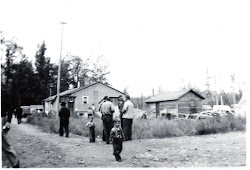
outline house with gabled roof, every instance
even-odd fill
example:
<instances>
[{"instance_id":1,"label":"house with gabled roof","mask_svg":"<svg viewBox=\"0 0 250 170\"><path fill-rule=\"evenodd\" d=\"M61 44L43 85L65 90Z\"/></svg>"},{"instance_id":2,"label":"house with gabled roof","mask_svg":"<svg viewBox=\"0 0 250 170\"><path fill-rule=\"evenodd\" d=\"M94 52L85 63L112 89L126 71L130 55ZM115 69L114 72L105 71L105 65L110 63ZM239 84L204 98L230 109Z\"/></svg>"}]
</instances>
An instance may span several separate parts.
<instances>
[{"instance_id":1,"label":"house with gabled roof","mask_svg":"<svg viewBox=\"0 0 250 170\"><path fill-rule=\"evenodd\" d=\"M59 103L64 102L66 102L67 106L70 110L72 114L75 113L86 113L89 108L90 107L91 107L93 103L97 110L98 110L100 102L104 97L105 96L109 96L114 104L117 105L118 101L118 96L120 95L124 96L126 95L122 92L112 87L99 82L91 84L85 86L68 90L65 91L60 93L60 96ZM56 95L44 99L44 108L46 113L53 112L57 111L57 100L58 100Z\"/></svg>"},{"instance_id":2,"label":"house with gabled roof","mask_svg":"<svg viewBox=\"0 0 250 170\"><path fill-rule=\"evenodd\" d=\"M147 105L149 109L151 109L156 113L156 117L160 115L160 113L168 113L175 114L178 116L179 113L197 113L201 111L202 111L202 102L205 98L200 94L191 89L187 89L183 90L171 92L168 92L160 93L144 101Z\"/></svg>"}]
</instances>

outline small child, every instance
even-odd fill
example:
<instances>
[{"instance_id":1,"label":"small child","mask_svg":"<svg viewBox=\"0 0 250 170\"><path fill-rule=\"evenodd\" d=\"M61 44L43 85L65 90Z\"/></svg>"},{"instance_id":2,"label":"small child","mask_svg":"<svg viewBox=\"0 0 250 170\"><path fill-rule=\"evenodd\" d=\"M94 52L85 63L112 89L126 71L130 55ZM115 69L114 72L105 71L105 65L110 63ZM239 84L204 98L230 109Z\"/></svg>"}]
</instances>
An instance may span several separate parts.
<instances>
[{"instance_id":1,"label":"small child","mask_svg":"<svg viewBox=\"0 0 250 170\"><path fill-rule=\"evenodd\" d=\"M86 127L89 127L89 137L90 143L96 142L95 141L95 124L93 122L93 117L90 117L90 121L86 124Z\"/></svg>"},{"instance_id":2,"label":"small child","mask_svg":"<svg viewBox=\"0 0 250 170\"><path fill-rule=\"evenodd\" d=\"M120 120L119 119L115 119L117 120L114 120L114 126L111 130L110 136L112 140L113 148L114 152L113 155L115 156L116 160L116 161L121 162L121 159L120 154L122 150L122 145L124 137L124 135L120 124Z\"/></svg>"}]
</instances>

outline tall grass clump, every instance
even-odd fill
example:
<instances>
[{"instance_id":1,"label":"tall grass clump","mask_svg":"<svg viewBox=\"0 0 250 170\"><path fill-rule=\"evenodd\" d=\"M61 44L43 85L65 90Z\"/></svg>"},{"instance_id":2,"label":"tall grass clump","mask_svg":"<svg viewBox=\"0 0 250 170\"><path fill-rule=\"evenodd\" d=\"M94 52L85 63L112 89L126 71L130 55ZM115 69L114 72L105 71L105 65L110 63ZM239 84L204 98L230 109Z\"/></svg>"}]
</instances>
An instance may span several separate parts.
<instances>
[{"instance_id":1,"label":"tall grass clump","mask_svg":"<svg viewBox=\"0 0 250 170\"><path fill-rule=\"evenodd\" d=\"M85 117L80 116L78 117L74 117L70 118L69 123L69 129L70 133L72 133L78 135L85 136L85 137L89 136L89 129L90 128L86 127L86 125L89 120L89 119ZM102 135L102 124L103 124L101 119L99 117L95 117L97 118L94 118L93 122L94 122L96 127L95 128L95 134L98 136Z\"/></svg>"},{"instance_id":2,"label":"tall grass clump","mask_svg":"<svg viewBox=\"0 0 250 170\"><path fill-rule=\"evenodd\" d=\"M60 118L56 119L56 117L52 114L47 115L42 113L36 113L31 115L30 115L27 120L28 123L39 126L43 131L51 133L59 133ZM86 127L87 121L88 123L89 119L81 116L71 116L69 120L69 132L76 135L85 136L87 137L89 134L89 129ZM95 131L96 131L96 135L102 135L102 122L100 118L98 117L93 119L96 126Z\"/></svg>"},{"instance_id":3,"label":"tall grass clump","mask_svg":"<svg viewBox=\"0 0 250 170\"><path fill-rule=\"evenodd\" d=\"M59 131L59 120L56 119L54 115L53 117L52 115L47 117L45 113L35 113L29 116L28 117L27 122L31 124L39 126L43 131L51 133L58 133Z\"/></svg>"},{"instance_id":4,"label":"tall grass clump","mask_svg":"<svg viewBox=\"0 0 250 170\"><path fill-rule=\"evenodd\" d=\"M137 139L148 138L155 138L176 137L180 136L201 135L208 134L223 133L233 131L246 131L246 118L228 117L214 117L210 118L201 120L195 119L178 119L180 120L156 119L149 120L141 119L135 119L133 123L133 138Z\"/></svg>"},{"instance_id":5,"label":"tall grass clump","mask_svg":"<svg viewBox=\"0 0 250 170\"><path fill-rule=\"evenodd\" d=\"M195 119L184 119L170 120L162 118L149 120L147 119L142 119L138 118L133 120L132 131L132 135L133 139L144 139L155 138L176 137L180 136L203 135L208 134L223 133L233 131L246 131L246 118L239 117L221 117L219 116L201 120ZM28 119L28 123L30 123L41 127L43 131L54 133L59 133L59 128L60 120L51 114L48 116L44 114L36 114L29 115ZM80 116L70 117L69 124L69 129L70 133L78 135L87 137L89 134L89 130L86 126L86 124L89 120L88 118ZM94 122L96 126L95 130L96 132L96 136L101 136L103 132L103 125L102 121L99 117L95 117Z\"/></svg>"}]
</instances>

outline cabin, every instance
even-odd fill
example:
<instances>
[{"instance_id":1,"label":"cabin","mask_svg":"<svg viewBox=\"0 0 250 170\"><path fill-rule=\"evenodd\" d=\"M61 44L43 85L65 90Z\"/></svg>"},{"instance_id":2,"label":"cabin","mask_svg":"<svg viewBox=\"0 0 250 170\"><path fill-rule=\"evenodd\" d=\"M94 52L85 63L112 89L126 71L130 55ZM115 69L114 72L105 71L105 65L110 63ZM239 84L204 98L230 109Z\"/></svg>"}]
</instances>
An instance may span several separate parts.
<instances>
[{"instance_id":1,"label":"cabin","mask_svg":"<svg viewBox=\"0 0 250 170\"><path fill-rule=\"evenodd\" d=\"M191 89L188 89L179 91L172 92L168 92L160 93L144 101L147 105L148 108L154 112L152 113L156 113L156 117L157 117L163 114L173 114L179 117L179 113L185 113L183 114L192 113L197 113L202 111L202 102L205 98L200 94Z\"/></svg>"},{"instance_id":2,"label":"cabin","mask_svg":"<svg viewBox=\"0 0 250 170\"><path fill-rule=\"evenodd\" d=\"M121 95L124 97L125 95L124 93L109 86L99 82L97 83L91 84L81 87L68 90L61 92L59 96L60 96L59 103L64 102L66 102L66 106L70 109L71 114L79 114L81 115L86 113L90 106L91 107L93 103L95 107L97 111L98 111L100 104L100 103L104 97L105 96L109 96L114 104L117 105L118 103L118 96ZM55 95L48 98L44 99L44 108L46 113L52 112L56 112L57 110L57 100L58 100L56 95Z\"/></svg>"}]
</instances>

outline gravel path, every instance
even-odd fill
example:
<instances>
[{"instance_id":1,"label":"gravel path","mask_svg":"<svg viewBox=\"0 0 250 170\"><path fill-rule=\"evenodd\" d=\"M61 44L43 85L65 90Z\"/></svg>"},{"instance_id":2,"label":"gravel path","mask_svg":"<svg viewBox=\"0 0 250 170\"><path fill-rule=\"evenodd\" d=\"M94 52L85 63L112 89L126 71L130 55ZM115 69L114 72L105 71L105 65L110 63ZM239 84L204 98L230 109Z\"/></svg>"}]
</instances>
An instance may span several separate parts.
<instances>
[{"instance_id":1,"label":"gravel path","mask_svg":"<svg viewBox=\"0 0 250 170\"><path fill-rule=\"evenodd\" d=\"M114 157L112 154L112 144L108 145L101 141L101 139L97 139L95 143L90 143L88 138L80 136L72 135L68 138L64 137L59 137L59 135L42 132L38 127L23 123L19 125L16 124L16 119L12 120L11 130L9 132L9 140L16 151L20 161L20 166L23 168L60 168L65 167L69 168L82 167L242 167L246 166L246 132L234 132L223 134L178 137L161 139L152 139L136 140L125 142L123 146L122 156L122 162L116 162ZM10 166L3 153L3 163L2 167L8 167Z\"/></svg>"}]
</instances>

